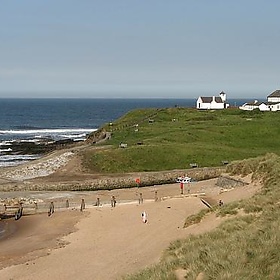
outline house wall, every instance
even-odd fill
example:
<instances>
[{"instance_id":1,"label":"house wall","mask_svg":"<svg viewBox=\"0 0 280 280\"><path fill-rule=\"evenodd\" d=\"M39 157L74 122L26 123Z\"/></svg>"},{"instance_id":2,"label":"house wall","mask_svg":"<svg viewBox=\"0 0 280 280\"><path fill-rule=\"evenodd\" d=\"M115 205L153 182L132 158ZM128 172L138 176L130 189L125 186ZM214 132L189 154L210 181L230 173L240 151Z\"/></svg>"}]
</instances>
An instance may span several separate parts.
<instances>
[{"instance_id":1,"label":"house wall","mask_svg":"<svg viewBox=\"0 0 280 280\"><path fill-rule=\"evenodd\" d=\"M211 103L204 103L200 100L198 98L197 105L197 109L224 109L224 103L217 103L212 101Z\"/></svg>"},{"instance_id":2,"label":"house wall","mask_svg":"<svg viewBox=\"0 0 280 280\"><path fill-rule=\"evenodd\" d=\"M267 105L266 104L262 104L259 106L259 110L262 111L280 111L280 101L279 103Z\"/></svg>"},{"instance_id":3,"label":"house wall","mask_svg":"<svg viewBox=\"0 0 280 280\"><path fill-rule=\"evenodd\" d=\"M197 102L197 109L210 109L210 103Z\"/></svg>"},{"instance_id":4,"label":"house wall","mask_svg":"<svg viewBox=\"0 0 280 280\"><path fill-rule=\"evenodd\" d=\"M280 103L275 104L271 105L271 111L279 111L280 109Z\"/></svg>"},{"instance_id":5,"label":"house wall","mask_svg":"<svg viewBox=\"0 0 280 280\"><path fill-rule=\"evenodd\" d=\"M224 109L224 103L217 103L213 101L212 101L210 105L210 109Z\"/></svg>"},{"instance_id":6,"label":"house wall","mask_svg":"<svg viewBox=\"0 0 280 280\"><path fill-rule=\"evenodd\" d=\"M243 105L239 107L239 109L248 111L252 111L254 109L259 108L251 105L246 105L248 104L244 105Z\"/></svg>"},{"instance_id":7,"label":"house wall","mask_svg":"<svg viewBox=\"0 0 280 280\"><path fill-rule=\"evenodd\" d=\"M280 97L268 97L267 100L269 102L280 102Z\"/></svg>"},{"instance_id":8,"label":"house wall","mask_svg":"<svg viewBox=\"0 0 280 280\"><path fill-rule=\"evenodd\" d=\"M270 109L266 104L262 103L259 107L259 110L262 111L270 111Z\"/></svg>"}]
</instances>

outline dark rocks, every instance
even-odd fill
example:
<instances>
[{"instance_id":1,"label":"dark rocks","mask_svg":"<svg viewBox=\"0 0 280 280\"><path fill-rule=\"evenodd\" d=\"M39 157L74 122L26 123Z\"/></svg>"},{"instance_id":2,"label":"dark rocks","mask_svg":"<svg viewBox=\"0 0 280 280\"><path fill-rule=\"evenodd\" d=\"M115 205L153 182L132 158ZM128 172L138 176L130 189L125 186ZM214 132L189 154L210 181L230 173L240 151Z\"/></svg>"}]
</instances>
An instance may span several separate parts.
<instances>
[{"instance_id":1,"label":"dark rocks","mask_svg":"<svg viewBox=\"0 0 280 280\"><path fill-rule=\"evenodd\" d=\"M247 185L249 184L241 180L232 178L233 177L220 176L217 181L216 185L224 189L228 189L237 187Z\"/></svg>"}]
</instances>

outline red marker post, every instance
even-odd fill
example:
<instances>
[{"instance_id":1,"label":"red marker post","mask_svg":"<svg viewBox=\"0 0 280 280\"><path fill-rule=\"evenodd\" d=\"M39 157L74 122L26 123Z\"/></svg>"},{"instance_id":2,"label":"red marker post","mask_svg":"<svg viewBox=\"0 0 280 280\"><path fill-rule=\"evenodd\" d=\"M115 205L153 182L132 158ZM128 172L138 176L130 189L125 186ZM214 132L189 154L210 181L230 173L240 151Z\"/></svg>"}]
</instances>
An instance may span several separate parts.
<instances>
[{"instance_id":1,"label":"red marker post","mask_svg":"<svg viewBox=\"0 0 280 280\"><path fill-rule=\"evenodd\" d=\"M180 186L181 194L185 193L184 192L184 183L182 182L180 182Z\"/></svg>"},{"instance_id":2,"label":"red marker post","mask_svg":"<svg viewBox=\"0 0 280 280\"><path fill-rule=\"evenodd\" d=\"M135 181L137 185L138 189L140 185L140 182L141 184L140 178L136 178Z\"/></svg>"}]
</instances>

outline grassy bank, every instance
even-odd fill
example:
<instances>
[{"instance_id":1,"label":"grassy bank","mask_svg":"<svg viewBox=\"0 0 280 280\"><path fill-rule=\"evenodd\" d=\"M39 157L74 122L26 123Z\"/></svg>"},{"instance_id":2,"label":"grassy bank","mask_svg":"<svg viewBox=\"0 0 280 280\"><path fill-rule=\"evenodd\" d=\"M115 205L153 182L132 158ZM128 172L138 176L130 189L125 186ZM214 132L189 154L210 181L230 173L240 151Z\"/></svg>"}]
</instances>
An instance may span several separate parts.
<instances>
[{"instance_id":1,"label":"grassy bank","mask_svg":"<svg viewBox=\"0 0 280 280\"><path fill-rule=\"evenodd\" d=\"M174 271L178 269L183 270L186 279L196 279L197 275L204 276L200 279L226 280L224 279L279 279L280 271L279 258L280 260L280 253L279 249L280 239L279 231L280 225L280 177L280 157L274 154L269 154L265 156L241 161L228 166L228 172L235 174L248 174L253 173L253 178L258 179L262 178L264 185L261 192L250 199L226 205L220 208L216 208L212 211L218 216L230 215L231 219L229 219L223 223L216 229L206 234L198 236L191 236L183 240L179 240L170 245L163 256L161 262L153 267L142 271L137 274L126 278L131 280L150 279L164 279L169 280L176 279ZM206 214L205 211L197 216L197 222ZM241 216L236 216L241 210L244 214Z\"/></svg>"},{"instance_id":2,"label":"grassy bank","mask_svg":"<svg viewBox=\"0 0 280 280\"><path fill-rule=\"evenodd\" d=\"M236 109L216 111L200 111L189 108L166 108L164 109L141 109L132 111L110 125L106 125L105 129L113 134L111 139L106 142L106 148L92 151L86 151L83 156L84 165L88 170L100 172L123 172L146 171L155 171L190 168L190 163L196 163L202 167L220 166L223 161L231 161L263 155L268 152L279 153L280 149L280 114L276 112L262 112L258 111L246 112ZM119 148L119 143L126 143L128 148Z\"/></svg>"}]
</instances>

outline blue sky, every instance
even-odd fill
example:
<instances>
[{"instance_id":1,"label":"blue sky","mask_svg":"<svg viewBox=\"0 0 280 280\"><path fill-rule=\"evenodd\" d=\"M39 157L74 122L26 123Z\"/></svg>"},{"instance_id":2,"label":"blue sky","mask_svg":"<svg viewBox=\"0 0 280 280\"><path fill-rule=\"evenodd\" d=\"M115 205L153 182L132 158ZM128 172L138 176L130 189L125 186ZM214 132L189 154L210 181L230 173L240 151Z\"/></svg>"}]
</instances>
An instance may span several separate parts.
<instances>
[{"instance_id":1,"label":"blue sky","mask_svg":"<svg viewBox=\"0 0 280 280\"><path fill-rule=\"evenodd\" d=\"M223 90L228 94L228 98L264 98L273 91L280 88L280 57L279 53L280 39L280 1L268 0L218 0L140 0L82 0L78 1L68 0L19 0L7 1L0 0L0 97L123 97L196 98L200 95L214 95Z\"/></svg>"}]
</instances>

